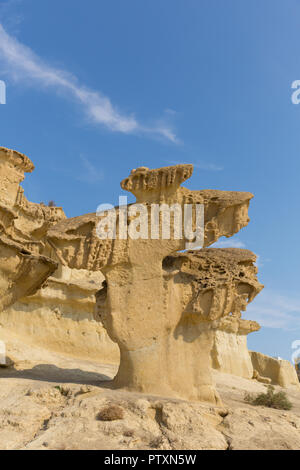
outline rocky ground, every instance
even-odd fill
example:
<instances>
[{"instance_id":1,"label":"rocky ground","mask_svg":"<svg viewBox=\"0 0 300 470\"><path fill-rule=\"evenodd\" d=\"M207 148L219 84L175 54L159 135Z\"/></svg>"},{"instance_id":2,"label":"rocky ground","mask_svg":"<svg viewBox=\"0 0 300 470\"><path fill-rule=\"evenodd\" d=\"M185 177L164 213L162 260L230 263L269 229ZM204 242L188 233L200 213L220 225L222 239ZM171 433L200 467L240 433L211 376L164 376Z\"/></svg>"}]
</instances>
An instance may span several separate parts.
<instances>
[{"instance_id":1,"label":"rocky ground","mask_svg":"<svg viewBox=\"0 0 300 470\"><path fill-rule=\"evenodd\" d=\"M115 374L117 367L63 356L25 343L22 339L0 328L0 339L6 342L8 355L15 363L13 367L0 369L0 449L71 449L153 449L223 449L300 449L300 390L295 387L288 390L287 394L294 407L290 412L248 405L244 401L244 393L265 391L264 385L255 381L243 379L226 374L215 373L217 387L225 407L219 408L194 402L131 393L110 389L109 381ZM111 410L117 404L118 420L104 421L98 417L102 410Z\"/></svg>"}]
</instances>

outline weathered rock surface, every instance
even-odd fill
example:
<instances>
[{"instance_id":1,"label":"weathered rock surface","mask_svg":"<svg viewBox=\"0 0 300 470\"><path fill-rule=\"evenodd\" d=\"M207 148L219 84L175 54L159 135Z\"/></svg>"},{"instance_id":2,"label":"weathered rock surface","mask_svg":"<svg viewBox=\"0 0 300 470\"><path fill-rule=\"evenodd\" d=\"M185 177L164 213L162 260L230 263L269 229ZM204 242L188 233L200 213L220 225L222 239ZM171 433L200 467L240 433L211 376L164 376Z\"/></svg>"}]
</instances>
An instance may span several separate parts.
<instances>
[{"instance_id":1,"label":"weathered rock surface","mask_svg":"<svg viewBox=\"0 0 300 470\"><path fill-rule=\"evenodd\" d=\"M204 204L204 246L208 246L215 242L222 236L230 237L247 225L249 221L248 214L249 203L253 196L250 192L232 192L213 190L191 191L178 185L192 175L192 165L175 165L177 166L151 170L134 170L129 177L121 182L121 188L128 190L132 190L133 194L138 195L137 204L145 204L149 212L152 204L178 204L181 208L186 204ZM67 219L56 224L49 229L47 239L55 249L58 257L71 268L84 269L95 271L100 270L109 265L112 266L116 263L128 263L133 247L137 254L147 245L147 256L153 260L155 251L162 252L162 259L169 254L178 250L184 249L187 241L184 237L178 240L174 239L174 234L172 230L170 240L161 240L161 219L158 240L125 240L118 238L118 232L115 239L100 239L97 233L97 227L103 215L93 213ZM120 225L120 209L117 208L117 233Z\"/></svg>"},{"instance_id":2,"label":"weathered rock surface","mask_svg":"<svg viewBox=\"0 0 300 470\"><path fill-rule=\"evenodd\" d=\"M99 272L91 272L84 270L76 270L60 265L54 274L48 278L45 286L34 294L21 299L12 306L0 314L0 323L9 329L25 337L36 345L46 347L50 350L70 354L77 357L95 359L111 363L119 363L119 347L110 340L102 324L94 320L94 311L96 307L95 295L102 283L104 276Z\"/></svg>"},{"instance_id":3,"label":"weathered rock surface","mask_svg":"<svg viewBox=\"0 0 300 470\"><path fill-rule=\"evenodd\" d=\"M24 179L24 174L34 171L34 166L30 159L24 155L16 151L0 147L0 228L5 232L5 236L16 242L21 244L23 248L35 254L43 254L47 256L45 249L45 236L48 229L51 225L66 217L61 207L50 207L40 204L29 202L24 195L24 191L20 184Z\"/></svg>"},{"instance_id":4,"label":"weathered rock surface","mask_svg":"<svg viewBox=\"0 0 300 470\"><path fill-rule=\"evenodd\" d=\"M49 208L28 202L20 185L24 178L24 173L33 171L34 167L29 158L18 152L0 147L0 311L10 306L16 301L23 296L34 294L50 275L56 270L57 264L48 257L46 253L42 253L44 245L42 240L51 224L65 216L60 208Z\"/></svg>"},{"instance_id":5,"label":"weathered rock surface","mask_svg":"<svg viewBox=\"0 0 300 470\"><path fill-rule=\"evenodd\" d=\"M235 318L235 319L225 320L219 324L218 328L215 332L215 336L212 351L212 367L222 372L247 378L252 378L253 374L253 367L247 345L247 335L252 332L260 330L260 327L257 322Z\"/></svg>"},{"instance_id":6,"label":"weathered rock surface","mask_svg":"<svg viewBox=\"0 0 300 470\"><path fill-rule=\"evenodd\" d=\"M175 254L186 247L187 237L177 238L172 229L170 239L164 239L160 230L156 239L100 239L98 228L108 214L90 214L67 220L62 209L28 202L20 185L25 173L33 170L33 164L25 155L0 147L0 340L6 343L10 367L1 370L0 407L0 448L7 449L293 449L300 447L300 408L299 385L295 371L289 361L279 361L247 350L247 334L260 328L257 323L241 319L241 314L263 287L256 279L255 255L248 250L207 248ZM204 204L204 248L224 236L229 237L248 224L248 205L253 194L212 190L190 191L180 185L192 175L192 164L151 170L143 167L133 171L120 185L132 193L150 216L151 204L191 205ZM243 393L263 391L265 386L253 378L287 387L289 397L294 406L293 412L255 408L243 402ZM114 421L99 421L99 410L116 404L123 410L121 418ZM120 367L92 362L91 357L106 362L118 362L120 349L121 357ZM121 207L116 210L118 234L124 214ZM134 209L125 223L137 222L137 214ZM197 228L193 217L192 228Z\"/></svg>"},{"instance_id":7,"label":"weathered rock surface","mask_svg":"<svg viewBox=\"0 0 300 470\"><path fill-rule=\"evenodd\" d=\"M0 449L78 450L82 449L137 450L141 449L158 450L230 449L234 450L255 449L300 449L300 395L292 387L287 390L288 397L294 405L290 412L260 407L254 407L244 402L244 392L258 393L265 390L265 386L258 382L214 371L217 390L224 404L222 408L204 404L110 389L108 380L115 374L116 368L95 362L76 360L27 344L0 329L0 338L6 341L8 353L15 362L15 368L1 370L0 406ZM102 421L98 419L99 411L116 404L123 409L123 418L112 421Z\"/></svg>"},{"instance_id":8,"label":"weathered rock surface","mask_svg":"<svg viewBox=\"0 0 300 470\"><path fill-rule=\"evenodd\" d=\"M34 171L34 166L29 158L18 152L0 147L0 323L12 331L17 332L36 344L46 346L50 349L84 357L92 357L111 362L119 361L119 351L116 345L112 343L102 325L94 321L95 294L102 284L103 276L100 272L94 273L86 271L70 270L46 237L49 227L66 217L62 209L29 202L24 195L23 189L20 185L24 178L24 174Z\"/></svg>"},{"instance_id":9,"label":"weathered rock surface","mask_svg":"<svg viewBox=\"0 0 300 470\"><path fill-rule=\"evenodd\" d=\"M299 381L296 370L290 362L286 360L280 359L276 359L258 352L250 351L250 355L253 367L257 371L260 376L265 377L271 379L271 383L279 385L286 388L292 386L297 386L300 392L300 386Z\"/></svg>"},{"instance_id":10,"label":"weathered rock surface","mask_svg":"<svg viewBox=\"0 0 300 470\"><path fill-rule=\"evenodd\" d=\"M213 343L211 351L212 367L223 372L251 379L253 375L253 368L247 345L247 335L251 332L260 330L260 326L256 322L241 319L241 313L261 290L263 286L256 279L257 269L255 265L256 257L250 250L234 249L220 249L210 248L197 251L192 251L168 257L164 260L164 267L171 272L177 269L180 273L174 277L175 284L180 283L185 286L185 296L191 288L193 292L188 294L189 303L185 308L187 312L203 322L210 321L213 332Z\"/></svg>"},{"instance_id":11,"label":"weathered rock surface","mask_svg":"<svg viewBox=\"0 0 300 470\"><path fill-rule=\"evenodd\" d=\"M0 235L0 312L10 306L23 296L34 294L46 280L57 268L57 264L47 257L33 254L29 251L23 248L20 244L16 243L5 237Z\"/></svg>"},{"instance_id":12,"label":"weathered rock surface","mask_svg":"<svg viewBox=\"0 0 300 470\"><path fill-rule=\"evenodd\" d=\"M118 229L115 239L99 239L99 225L102 215L90 214L84 216L63 221L48 229L48 239L59 255L71 268L95 270L101 270L106 277L107 291L98 296L98 303L103 311L101 315L110 337L119 346L121 357L119 371L114 380L115 386L139 391L213 402L219 402L212 383L210 368L210 357L213 339L212 322L231 312L235 317L257 293L259 284L252 278L250 283L241 279L232 290L228 284L228 296L220 284L215 291L214 305L211 292L207 291L205 296L194 295L189 285L185 295L183 285L176 283L171 287L170 278L174 277L174 273L168 273L162 268L163 258L186 247L186 237L177 238L174 232L165 240L160 229L156 239L131 238L123 239ZM172 167L150 170L143 168L132 171L129 177L122 181L121 186L136 195L138 204L142 204L150 221L152 204L177 204L183 209L187 203L194 207L198 204L204 204L204 246L208 246L223 235L231 236L248 223L248 205L252 197L250 193L227 192L210 190L192 191L180 187L181 183L191 176L193 165L179 165ZM183 315L186 299L190 294L191 309ZM117 228L121 226L122 208L117 209ZM201 306L196 303L203 299L206 311L201 317ZM158 219L159 230L163 219ZM131 223L136 214L128 218ZM252 259L247 259L248 264L252 264ZM196 222L192 218L194 230Z\"/></svg>"}]
</instances>

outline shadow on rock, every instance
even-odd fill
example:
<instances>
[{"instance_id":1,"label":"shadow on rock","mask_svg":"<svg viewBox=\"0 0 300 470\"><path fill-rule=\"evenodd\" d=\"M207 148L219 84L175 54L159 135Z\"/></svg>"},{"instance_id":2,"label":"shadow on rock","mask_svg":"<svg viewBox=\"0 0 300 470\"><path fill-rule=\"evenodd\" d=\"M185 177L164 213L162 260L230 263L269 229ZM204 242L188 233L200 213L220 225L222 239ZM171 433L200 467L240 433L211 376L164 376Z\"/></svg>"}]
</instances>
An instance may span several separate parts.
<instances>
[{"instance_id":1,"label":"shadow on rock","mask_svg":"<svg viewBox=\"0 0 300 470\"><path fill-rule=\"evenodd\" d=\"M1 378L13 378L44 381L49 382L82 384L91 385L98 385L102 381L106 382L111 381L111 377L104 374L100 374L95 372L86 371L79 369L64 369L51 364L40 364L28 369L19 370L13 369L3 369L1 372Z\"/></svg>"}]
</instances>

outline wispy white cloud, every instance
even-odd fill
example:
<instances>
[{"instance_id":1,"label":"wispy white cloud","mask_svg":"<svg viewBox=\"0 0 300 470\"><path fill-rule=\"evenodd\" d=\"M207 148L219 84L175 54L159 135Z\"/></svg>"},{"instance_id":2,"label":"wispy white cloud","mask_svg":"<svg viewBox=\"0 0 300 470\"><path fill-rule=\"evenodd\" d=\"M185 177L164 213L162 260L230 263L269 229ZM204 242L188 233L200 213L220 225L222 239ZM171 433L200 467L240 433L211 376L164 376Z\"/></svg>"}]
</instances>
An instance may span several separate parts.
<instances>
[{"instance_id":1,"label":"wispy white cloud","mask_svg":"<svg viewBox=\"0 0 300 470\"><path fill-rule=\"evenodd\" d=\"M8 34L0 22L0 59L2 67L2 71L15 80L24 83L25 79L30 79L30 83L47 88L52 88L61 93L72 98L82 107L90 121L105 127L110 130L128 134L144 134L163 138L174 143L178 143L179 141L169 123L162 120L156 121L152 126L145 126L138 121L133 114L129 115L123 113L114 106L109 98L98 91L91 90L79 84L77 78L63 70L60 70L50 66L43 61L28 47L19 42L17 39Z\"/></svg>"},{"instance_id":2,"label":"wispy white cloud","mask_svg":"<svg viewBox=\"0 0 300 470\"><path fill-rule=\"evenodd\" d=\"M171 160L170 159L167 163L171 165L173 165L185 163L192 163L194 167L195 168L206 171L222 171L224 168L213 163L201 162L200 161L194 162L188 161L190 162L186 162Z\"/></svg>"},{"instance_id":3,"label":"wispy white cloud","mask_svg":"<svg viewBox=\"0 0 300 470\"><path fill-rule=\"evenodd\" d=\"M257 256L256 263L255 263L257 267L258 268L262 268L264 266L264 262L262 261L262 257L259 255L255 255Z\"/></svg>"},{"instance_id":4,"label":"wispy white cloud","mask_svg":"<svg viewBox=\"0 0 300 470\"><path fill-rule=\"evenodd\" d=\"M221 166L213 164L214 163L196 162L198 163L194 163L194 167L202 170L215 171L223 171L224 168Z\"/></svg>"},{"instance_id":5,"label":"wispy white cloud","mask_svg":"<svg viewBox=\"0 0 300 470\"><path fill-rule=\"evenodd\" d=\"M258 321L262 326L272 328L279 328L285 330L300 330L300 295L284 295L265 288L254 300L248 307L246 312L245 317L249 319Z\"/></svg>"},{"instance_id":6,"label":"wispy white cloud","mask_svg":"<svg viewBox=\"0 0 300 470\"><path fill-rule=\"evenodd\" d=\"M244 243L237 239L230 239L226 240L222 240L218 241L212 245L211 244L211 248L245 248L246 246Z\"/></svg>"},{"instance_id":7,"label":"wispy white cloud","mask_svg":"<svg viewBox=\"0 0 300 470\"><path fill-rule=\"evenodd\" d=\"M82 164L82 170L77 178L78 181L80 181L91 184L97 183L101 181L103 181L104 175L104 173L93 165L89 159L84 155L80 155L80 159Z\"/></svg>"},{"instance_id":8,"label":"wispy white cloud","mask_svg":"<svg viewBox=\"0 0 300 470\"><path fill-rule=\"evenodd\" d=\"M177 113L174 109L170 108L166 108L164 111L165 113L171 115L171 116L175 116Z\"/></svg>"}]
</instances>

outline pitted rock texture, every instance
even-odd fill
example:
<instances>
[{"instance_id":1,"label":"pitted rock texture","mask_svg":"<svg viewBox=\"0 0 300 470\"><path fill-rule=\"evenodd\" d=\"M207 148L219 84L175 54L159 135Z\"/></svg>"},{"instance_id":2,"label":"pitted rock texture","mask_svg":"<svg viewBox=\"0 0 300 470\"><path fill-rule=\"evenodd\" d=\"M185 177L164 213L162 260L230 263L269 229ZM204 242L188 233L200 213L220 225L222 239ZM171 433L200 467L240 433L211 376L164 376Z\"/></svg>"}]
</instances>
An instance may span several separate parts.
<instances>
[{"instance_id":1,"label":"pitted rock texture","mask_svg":"<svg viewBox=\"0 0 300 470\"><path fill-rule=\"evenodd\" d=\"M251 302L263 287L257 280L256 256L248 250L232 248L222 249L209 248L196 251L181 253L167 257L163 263L163 268L171 275L175 273L173 284L175 288L179 285L185 287L182 296L183 303L182 308L183 314L181 322L189 321L195 324L202 322L211 322L212 345L210 354L212 367L226 373L233 374L252 379L253 373L253 368L247 345L247 334L253 331L258 331L261 327L255 322L241 319L242 311L246 310L247 304Z\"/></svg>"},{"instance_id":2,"label":"pitted rock texture","mask_svg":"<svg viewBox=\"0 0 300 470\"><path fill-rule=\"evenodd\" d=\"M192 175L192 165L178 165L154 170L149 170L144 168L135 170L130 176L121 182L122 188L132 191L136 195L138 204L144 204L150 216L151 204L177 204L183 209L185 204L197 205L204 204L204 246L208 246L215 242L222 236L230 237L247 225L249 221L248 212L249 203L253 196L252 193L211 190L193 191L180 187L180 183ZM99 239L97 232L97 227L102 217L107 215L93 213L61 221L50 228L48 232L48 239L60 258L72 268L80 269L101 270L107 266L130 261L130 254L131 246L138 248L139 244L145 245L145 240L135 240L133 246L130 240L123 240L118 237L118 232L120 220L120 209L116 207L116 216L117 234L116 239ZM155 251L160 251L165 255L185 248L186 239L175 240L172 229L170 240L147 240L147 250L152 249L153 258Z\"/></svg>"},{"instance_id":3,"label":"pitted rock texture","mask_svg":"<svg viewBox=\"0 0 300 470\"><path fill-rule=\"evenodd\" d=\"M0 190L0 206L4 233L12 242L20 245L31 254L40 257L43 267L47 259L51 270L43 275L42 282L37 279L32 290L16 288L23 298L10 295L10 304L6 300L5 309L15 302L0 318L12 328L18 324L22 311L28 313L19 333L33 333L55 350L63 350L72 354L90 355L103 345L101 360L118 360L118 347L121 355L119 371L114 381L116 387L219 403L211 377L211 366L248 377L252 371L246 344L246 334L259 328L256 324L241 320L241 313L262 287L256 279L255 256L247 250L203 250L173 257L173 269L167 266L169 255L186 247L186 238L177 239L172 230L170 239L166 240L159 234L158 239L99 239L98 224L107 214L89 214L71 219L66 219L62 209L31 203L26 199L20 184L24 177L24 171L31 172L34 167L28 158L17 152L0 148ZM210 190L192 191L180 186L192 175L193 166L185 164L151 170L143 166L135 170L121 183L122 188L131 191L145 207L149 216L152 204L176 204L183 208L187 204L204 206L204 246L208 246L224 235L229 237L247 225L249 200L253 197L251 193ZM102 271L106 278L106 286L97 294L98 306L95 313L93 296L102 286ZM50 329L60 333L44 338L45 325L51 325ZM122 208L116 208L117 229L121 225ZM38 289L57 266L58 268L43 289ZM181 364L176 368L167 366L175 357ZM93 270L97 278L94 285L87 282ZM110 337L118 346L112 344L103 331L103 323ZM81 273L76 283L71 280L77 273ZM201 354L203 359L200 366L196 358ZM127 225L135 219L134 215L129 217ZM93 325L93 314L99 322ZM239 360L233 361L234 355L239 356Z\"/></svg>"},{"instance_id":4,"label":"pitted rock texture","mask_svg":"<svg viewBox=\"0 0 300 470\"><path fill-rule=\"evenodd\" d=\"M206 291L203 300L206 305L206 319L202 318L198 304L202 294L195 297L196 278L186 287L182 282L172 284L170 277L177 278L162 267L164 258L172 253L185 248L186 238L177 239L173 231L169 239L164 239L160 230L157 239L128 238L122 239L118 231L115 239L100 240L97 228L105 214L90 214L58 223L48 231L48 238L60 257L72 268L96 270L102 270L106 278L106 292L98 294L98 303L103 312L98 313L99 318L103 318L109 337L119 345L121 357L119 371L114 380L115 386L146 392L219 403L219 399L211 380L211 352L213 341L213 322L230 313L239 318L241 311L257 292L257 288L251 267L244 273L249 274L246 280L236 277L239 273L235 271L226 280L226 288L222 287L220 279L212 300L211 292ZM142 204L149 216L153 204L177 204L183 209L187 203L195 208L197 204L204 204L204 246L208 246L222 236L231 236L249 223L248 208L252 194L209 190L191 191L180 187L181 183L192 175L192 165L180 165L152 170L143 167L133 171L121 184L122 188L133 192L137 198L137 203ZM116 210L117 230L121 223L122 207ZM253 255L247 253L245 264L252 265ZM189 306L184 303L190 297ZM193 230L196 223L193 218ZM134 220L134 215L127 222ZM197 360L201 355L202 361Z\"/></svg>"},{"instance_id":5,"label":"pitted rock texture","mask_svg":"<svg viewBox=\"0 0 300 470\"><path fill-rule=\"evenodd\" d=\"M95 305L95 294L102 284L103 276L101 272L94 273L87 271L70 270L46 237L49 227L66 217L62 208L33 203L27 200L20 184L24 178L24 174L34 171L34 165L28 157L16 151L0 147L0 323L12 331L17 332L32 343L46 346L50 349L83 357L92 357L111 362L119 361L119 349L108 337L102 325L93 320Z\"/></svg>"},{"instance_id":6,"label":"pitted rock texture","mask_svg":"<svg viewBox=\"0 0 300 470\"><path fill-rule=\"evenodd\" d=\"M12 305L15 301L24 296L33 294L57 268L57 263L48 257L44 249L43 239L50 225L65 216L59 208L47 208L38 204L31 203L25 198L23 189L20 185L24 178L24 173L33 171L34 166L29 158L18 152L0 147L0 236L1 252L0 277L1 281L0 290L0 311Z\"/></svg>"},{"instance_id":7,"label":"pitted rock texture","mask_svg":"<svg viewBox=\"0 0 300 470\"><path fill-rule=\"evenodd\" d=\"M21 243L24 248L36 254L41 254L48 255L45 251L45 236L48 229L52 224L66 217L61 207L50 207L40 204L29 202L24 195L24 191L20 184L24 179L24 173L33 172L34 166L30 159L21 153L1 147L0 148L0 214L2 215L0 225L6 236L10 238L17 243Z\"/></svg>"},{"instance_id":8,"label":"pitted rock texture","mask_svg":"<svg viewBox=\"0 0 300 470\"><path fill-rule=\"evenodd\" d=\"M190 251L165 258L163 264L164 269L172 273L172 270L179 270L183 282L185 281L193 291L193 295L192 299L186 307L187 314L197 314L202 321L210 320L213 321L229 315L239 318L241 317L241 312L245 310L248 303L252 301L258 293L262 290L263 286L256 280L257 270L255 265L256 257L253 253L248 250L233 248L217 249L219 248L211 248L194 251Z\"/></svg>"}]
</instances>

